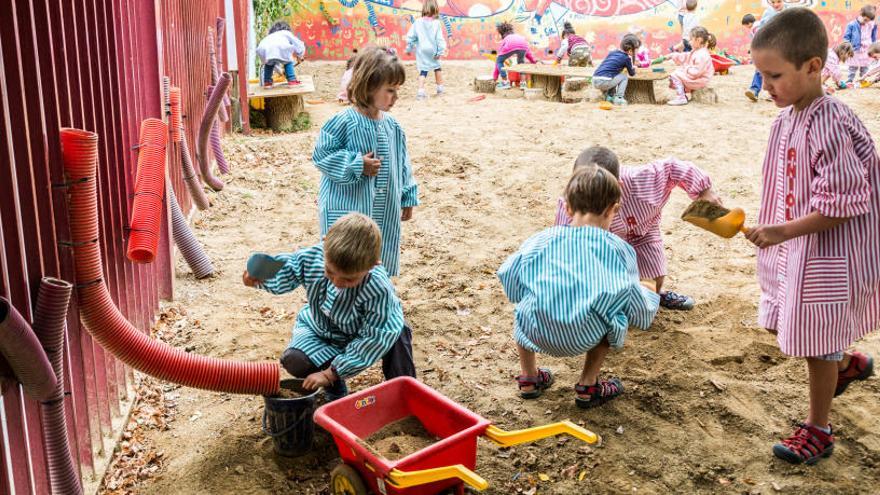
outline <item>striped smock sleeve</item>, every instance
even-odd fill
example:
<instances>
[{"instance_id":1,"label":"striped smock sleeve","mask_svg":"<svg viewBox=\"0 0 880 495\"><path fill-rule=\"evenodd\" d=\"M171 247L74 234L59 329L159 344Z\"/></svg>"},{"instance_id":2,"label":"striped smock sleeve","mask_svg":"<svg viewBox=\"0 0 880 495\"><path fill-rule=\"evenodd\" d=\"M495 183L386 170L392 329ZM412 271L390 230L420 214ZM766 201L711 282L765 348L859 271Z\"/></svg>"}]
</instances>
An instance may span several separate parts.
<instances>
[{"instance_id":1,"label":"striped smock sleeve","mask_svg":"<svg viewBox=\"0 0 880 495\"><path fill-rule=\"evenodd\" d=\"M629 324L641 329L649 328L659 308L659 295L649 290L640 284L639 273L634 249L623 241L617 246L630 280L629 299L625 311Z\"/></svg>"},{"instance_id":2,"label":"striped smock sleeve","mask_svg":"<svg viewBox=\"0 0 880 495\"><path fill-rule=\"evenodd\" d=\"M667 158L667 159L652 163L650 166L654 167L660 180L666 183L666 188L670 190L675 187L679 187L686 191L689 197L693 200L697 198L704 190L709 189L712 185L711 181L708 175L691 162L679 160L675 158Z\"/></svg>"},{"instance_id":3,"label":"striped smock sleeve","mask_svg":"<svg viewBox=\"0 0 880 495\"><path fill-rule=\"evenodd\" d=\"M401 158L399 162L402 168L401 172L399 176L402 182L400 189L401 193L401 208L419 206L418 191L418 187L413 177L411 161L408 151L405 133L400 125L395 120L394 122L397 135L397 142L399 147L398 154Z\"/></svg>"},{"instance_id":4,"label":"striped smock sleeve","mask_svg":"<svg viewBox=\"0 0 880 495\"><path fill-rule=\"evenodd\" d=\"M524 266L527 264L529 258L534 255L535 249L546 236L542 232L535 235L525 241L519 250L508 257L499 269L497 274L505 292L510 302L515 304L520 302L526 294L526 287L521 277Z\"/></svg>"},{"instance_id":5,"label":"striped smock sleeve","mask_svg":"<svg viewBox=\"0 0 880 495\"><path fill-rule=\"evenodd\" d=\"M357 183L363 179L363 156L358 152L347 149L348 139L348 130L349 122L346 112L341 112L330 119L322 128L313 153L313 161L322 174L332 181L341 185Z\"/></svg>"},{"instance_id":6,"label":"striped smock sleeve","mask_svg":"<svg viewBox=\"0 0 880 495\"><path fill-rule=\"evenodd\" d=\"M343 352L334 358L331 364L337 375L344 379L355 375L372 365L388 352L400 336L404 324L401 304L387 275L374 270L363 289L364 300L360 304L363 312L362 324L357 336L346 345Z\"/></svg>"},{"instance_id":7,"label":"striped smock sleeve","mask_svg":"<svg viewBox=\"0 0 880 495\"><path fill-rule=\"evenodd\" d=\"M868 213L871 208L871 186L868 181L868 171L865 163L858 157L852 136L860 132L852 117L839 109L843 105L825 105L816 112L810 127L809 135L811 168L816 172L811 183L810 207L826 217L847 218Z\"/></svg>"},{"instance_id":8,"label":"striped smock sleeve","mask_svg":"<svg viewBox=\"0 0 880 495\"><path fill-rule=\"evenodd\" d=\"M273 278L261 282L260 287L264 290L272 294L278 295L288 293L294 290L301 285L305 284L305 264L309 261L305 259L306 250L301 250L291 254L278 255L275 257L285 260L285 263Z\"/></svg>"}]
</instances>

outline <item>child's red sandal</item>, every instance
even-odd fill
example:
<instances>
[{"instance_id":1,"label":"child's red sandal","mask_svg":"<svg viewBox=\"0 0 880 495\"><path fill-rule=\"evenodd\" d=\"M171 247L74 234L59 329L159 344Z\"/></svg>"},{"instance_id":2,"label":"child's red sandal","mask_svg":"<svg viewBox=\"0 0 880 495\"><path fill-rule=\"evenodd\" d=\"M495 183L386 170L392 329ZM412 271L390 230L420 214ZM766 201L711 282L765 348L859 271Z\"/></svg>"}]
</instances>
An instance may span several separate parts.
<instances>
[{"instance_id":1,"label":"child's red sandal","mask_svg":"<svg viewBox=\"0 0 880 495\"><path fill-rule=\"evenodd\" d=\"M550 387L554 382L554 378L552 372L546 368L538 368L538 375L534 376L520 375L516 377L517 384L520 390L520 396L524 399L535 399L541 396L544 390ZM523 390L524 387L533 387L533 390Z\"/></svg>"},{"instance_id":2,"label":"child's red sandal","mask_svg":"<svg viewBox=\"0 0 880 495\"><path fill-rule=\"evenodd\" d=\"M601 405L619 396L624 390L622 382L617 378L611 378L607 380L598 380L596 384L587 386L585 385L575 384L574 388L577 395L575 399L576 404L579 408L588 409ZM589 399L581 398L585 395L590 395Z\"/></svg>"},{"instance_id":3,"label":"child's red sandal","mask_svg":"<svg viewBox=\"0 0 880 495\"><path fill-rule=\"evenodd\" d=\"M838 378L834 396L838 396L844 393L849 384L854 381L862 381L867 379L873 375L873 358L869 355L854 350L851 355L851 359L849 364L846 369L838 372Z\"/></svg>"},{"instance_id":4,"label":"child's red sandal","mask_svg":"<svg viewBox=\"0 0 880 495\"><path fill-rule=\"evenodd\" d=\"M804 423L798 426L793 435L777 444L773 448L774 456L793 464L799 464L804 463L810 465L814 464L823 458L829 457L834 451L834 437L831 431L827 433L812 425Z\"/></svg>"}]
</instances>

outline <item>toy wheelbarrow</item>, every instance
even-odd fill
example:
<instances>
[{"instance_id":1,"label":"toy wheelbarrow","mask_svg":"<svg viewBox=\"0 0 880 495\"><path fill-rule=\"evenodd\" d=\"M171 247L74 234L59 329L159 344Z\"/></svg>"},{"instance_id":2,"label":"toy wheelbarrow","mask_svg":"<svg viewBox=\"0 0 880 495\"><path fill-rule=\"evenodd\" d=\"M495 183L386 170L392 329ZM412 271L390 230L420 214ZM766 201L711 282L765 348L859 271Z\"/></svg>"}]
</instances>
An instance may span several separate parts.
<instances>
[{"instance_id":1,"label":"toy wheelbarrow","mask_svg":"<svg viewBox=\"0 0 880 495\"><path fill-rule=\"evenodd\" d=\"M494 426L486 419L470 411L414 378L399 377L325 405L315 412L314 421L332 434L343 462L331 474L331 493L335 495L366 495L370 492L385 495L430 495L452 488L460 495L464 495L465 484L481 492L490 484L475 472L478 436L485 436L500 446L510 446L566 433L592 445L600 440L597 435L568 421L515 431L504 431ZM364 440L383 427L408 416L415 416L430 434L439 438L437 442L395 461L389 460L374 451Z\"/></svg>"},{"instance_id":2,"label":"toy wheelbarrow","mask_svg":"<svg viewBox=\"0 0 880 495\"><path fill-rule=\"evenodd\" d=\"M702 200L692 202L681 216L682 219L715 234L725 238L731 238L740 232L746 233L749 230L744 226L746 217L744 211L740 208L734 208L730 210L710 202Z\"/></svg>"}]
</instances>

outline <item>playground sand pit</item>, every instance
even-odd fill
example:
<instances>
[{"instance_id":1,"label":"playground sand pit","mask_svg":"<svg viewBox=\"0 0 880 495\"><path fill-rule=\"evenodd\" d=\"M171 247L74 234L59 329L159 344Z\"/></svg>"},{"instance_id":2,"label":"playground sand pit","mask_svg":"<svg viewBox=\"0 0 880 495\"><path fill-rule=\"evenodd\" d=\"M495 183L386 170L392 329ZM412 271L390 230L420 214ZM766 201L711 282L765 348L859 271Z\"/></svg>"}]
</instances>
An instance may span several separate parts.
<instances>
[{"instance_id":1,"label":"playground sand pit","mask_svg":"<svg viewBox=\"0 0 880 495\"><path fill-rule=\"evenodd\" d=\"M469 81L492 68L487 62L444 62L447 95L416 102L415 66L408 64L408 81L392 113L405 129L422 204L403 228L402 274L395 282L414 333L415 356L420 380L507 430L569 419L603 436L603 445L590 447L564 436L504 450L480 439L475 471L490 482L489 494L656 493L864 493L875 490L880 463L880 379L854 384L834 404L832 417L838 442L833 456L812 467L788 465L772 457L770 446L806 414L806 388L804 361L786 358L756 322L755 250L742 236L720 239L678 219L691 200L679 189L673 193L662 222L669 268L666 287L693 296L699 304L690 312L661 311L649 330L631 330L624 348L609 355L604 372L621 378L627 390L619 399L589 411L575 407L573 387L583 359L538 357L540 365L552 368L558 382L538 400L520 400L512 377L520 372L512 334L513 313L494 272L528 236L552 224L557 201L579 150L596 143L614 148L623 164L639 164L668 156L693 161L709 173L726 207L743 207L750 225L759 205L761 163L770 126L778 111L770 102L748 103L741 94L752 74L752 67L734 67L730 75L714 79L721 103L680 107L636 105L602 112L596 102L567 104L490 96L473 103ZM174 300L162 309L186 308L181 332L190 351L225 358L276 361L289 341L296 313L307 301L301 289L280 297L242 286L241 273L251 252L286 252L319 241L316 206L319 173L309 159L321 124L341 108L334 101L343 64L304 62L301 72L314 75L320 104L306 106L314 123L309 131L289 136L258 132L252 137L230 136L223 144L232 169L223 192L210 194L214 207L195 216L194 230L219 270L215 278L197 281L178 259ZM175 387L176 416L163 429L143 431L144 445L163 453L161 469L138 480L127 492L149 494L232 493L328 494L329 471L339 462L332 438L317 427L313 452L292 460L272 454L272 441L261 432L263 397L222 394ZM876 136L880 136L880 89L840 92ZM355 390L380 382L381 370L375 366L348 383ZM880 356L880 335L865 338L858 347Z\"/></svg>"},{"instance_id":2,"label":"playground sand pit","mask_svg":"<svg viewBox=\"0 0 880 495\"><path fill-rule=\"evenodd\" d=\"M374 452L390 460L398 460L427 447L436 442L437 438L427 431L422 423L415 416L408 416L404 418L386 425L366 439L365 444Z\"/></svg>"}]
</instances>

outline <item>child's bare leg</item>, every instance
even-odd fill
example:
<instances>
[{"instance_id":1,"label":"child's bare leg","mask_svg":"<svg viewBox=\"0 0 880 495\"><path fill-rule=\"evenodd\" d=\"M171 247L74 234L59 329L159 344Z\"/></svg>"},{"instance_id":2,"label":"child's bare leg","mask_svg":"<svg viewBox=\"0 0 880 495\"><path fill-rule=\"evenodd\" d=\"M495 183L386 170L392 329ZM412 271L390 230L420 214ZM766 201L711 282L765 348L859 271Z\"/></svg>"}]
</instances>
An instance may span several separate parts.
<instances>
[{"instance_id":1,"label":"child's bare leg","mask_svg":"<svg viewBox=\"0 0 880 495\"><path fill-rule=\"evenodd\" d=\"M579 380L578 384L588 386L597 383L601 367L610 349L610 346L606 337L595 347L588 352L585 358L584 367Z\"/></svg>"},{"instance_id":2,"label":"child's bare leg","mask_svg":"<svg viewBox=\"0 0 880 495\"><path fill-rule=\"evenodd\" d=\"M521 374L525 376L533 377L538 375L538 370L536 362L536 355L534 352L527 350L518 344L517 347L521 368ZM531 391L536 388L533 386L522 386L521 391Z\"/></svg>"},{"instance_id":3,"label":"child's bare leg","mask_svg":"<svg viewBox=\"0 0 880 495\"><path fill-rule=\"evenodd\" d=\"M420 92L424 92L426 81L426 77L428 76L419 76L419 86L418 88Z\"/></svg>"},{"instance_id":4,"label":"child's bare leg","mask_svg":"<svg viewBox=\"0 0 880 495\"><path fill-rule=\"evenodd\" d=\"M662 293L661 289L662 289L665 278L665 276L659 276L655 278L654 277L655 285L655 289L656 293L660 294Z\"/></svg>"},{"instance_id":5,"label":"child's bare leg","mask_svg":"<svg viewBox=\"0 0 880 495\"><path fill-rule=\"evenodd\" d=\"M442 71L438 70L437 69L434 73L435 77L435 81L438 86L441 86L443 83Z\"/></svg>"},{"instance_id":6,"label":"child's bare leg","mask_svg":"<svg viewBox=\"0 0 880 495\"><path fill-rule=\"evenodd\" d=\"M807 357L809 375L810 408L807 420L809 424L822 428L826 428L829 422L830 411L837 380L839 362Z\"/></svg>"}]
</instances>

